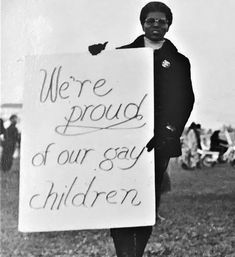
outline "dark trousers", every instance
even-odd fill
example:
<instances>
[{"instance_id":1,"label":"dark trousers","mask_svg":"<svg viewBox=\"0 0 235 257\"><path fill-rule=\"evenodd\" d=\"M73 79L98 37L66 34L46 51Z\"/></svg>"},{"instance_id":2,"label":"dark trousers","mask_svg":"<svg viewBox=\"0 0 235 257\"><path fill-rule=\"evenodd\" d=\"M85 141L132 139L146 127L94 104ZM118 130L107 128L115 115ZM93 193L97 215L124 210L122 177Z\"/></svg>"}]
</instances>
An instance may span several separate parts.
<instances>
[{"instance_id":1,"label":"dark trousers","mask_svg":"<svg viewBox=\"0 0 235 257\"><path fill-rule=\"evenodd\" d=\"M152 231L152 226L144 226L142 227L118 228L113 228L110 230L114 243L116 251L117 257L143 257L144 250L151 235ZM161 186L163 178L164 172L166 171L169 161L169 157L164 155L159 152L155 151L155 183L156 205L156 215L160 205L161 191Z\"/></svg>"},{"instance_id":2,"label":"dark trousers","mask_svg":"<svg viewBox=\"0 0 235 257\"><path fill-rule=\"evenodd\" d=\"M10 141L11 142L5 141L3 144L3 149L1 159L1 169L4 171L9 171L11 169L13 162L13 156L15 149L15 143Z\"/></svg>"}]
</instances>

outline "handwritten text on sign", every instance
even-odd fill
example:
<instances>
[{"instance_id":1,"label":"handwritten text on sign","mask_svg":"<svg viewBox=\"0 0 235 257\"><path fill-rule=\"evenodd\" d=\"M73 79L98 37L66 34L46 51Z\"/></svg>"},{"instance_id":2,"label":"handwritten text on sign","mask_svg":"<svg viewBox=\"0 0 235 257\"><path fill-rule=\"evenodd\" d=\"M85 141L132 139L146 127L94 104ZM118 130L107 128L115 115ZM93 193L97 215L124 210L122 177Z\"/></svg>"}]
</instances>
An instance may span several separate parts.
<instances>
[{"instance_id":1,"label":"handwritten text on sign","mask_svg":"<svg viewBox=\"0 0 235 257\"><path fill-rule=\"evenodd\" d=\"M42 231L88 229L118 227L150 225L154 223L154 181L153 154L146 151L145 146L153 133L153 82L152 51L148 49L108 51L97 56L85 54L54 55L28 58L26 64L26 81L24 99L24 108L21 163L20 180L20 196L19 229L23 231Z\"/></svg>"}]
</instances>

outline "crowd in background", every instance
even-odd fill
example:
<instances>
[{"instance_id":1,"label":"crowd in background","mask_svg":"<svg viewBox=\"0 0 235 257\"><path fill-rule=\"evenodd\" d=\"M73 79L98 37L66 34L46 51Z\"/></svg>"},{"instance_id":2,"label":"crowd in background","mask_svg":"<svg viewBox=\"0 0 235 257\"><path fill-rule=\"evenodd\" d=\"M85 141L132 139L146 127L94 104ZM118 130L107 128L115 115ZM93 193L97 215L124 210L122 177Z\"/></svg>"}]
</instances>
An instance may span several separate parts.
<instances>
[{"instance_id":1,"label":"crowd in background","mask_svg":"<svg viewBox=\"0 0 235 257\"><path fill-rule=\"evenodd\" d=\"M190 169L201 168L201 156L211 155L217 153L218 159L216 161L220 163L225 162L225 155L228 150L232 147L232 151L234 148L235 130L230 127L225 126L219 130L212 131L211 129L208 130L202 129L201 124L197 124L194 122L192 122L188 129L185 130L181 138L182 148L182 155L180 158L182 163L182 167L186 169Z\"/></svg>"},{"instance_id":2,"label":"crowd in background","mask_svg":"<svg viewBox=\"0 0 235 257\"><path fill-rule=\"evenodd\" d=\"M221 130L216 130L212 131L211 129L207 130L202 128L200 124L192 122L190 126L186 128L181 137L182 155L179 159L183 168L188 169L194 169L201 168L201 159L200 161L202 151L213 152L218 152L218 162L224 162L224 155L228 149L231 144L234 148L235 134L235 130L231 126L229 127L224 126ZM17 125L19 118L14 114L9 117L8 122L4 122L0 117L0 136L1 158L1 170L6 171L11 169L14 157L19 155L20 143L20 133L17 127ZM170 190L170 180L168 174L166 174L163 185L162 191L166 192ZM7 123L9 125L3 125Z\"/></svg>"},{"instance_id":3,"label":"crowd in background","mask_svg":"<svg viewBox=\"0 0 235 257\"><path fill-rule=\"evenodd\" d=\"M186 128L181 137L182 155L179 159L181 163L183 168L188 169L192 169L201 168L201 162L200 160L201 154L200 150L205 151L218 152L218 162L223 162L223 156L226 152L231 144L235 145L234 144L235 138L235 130L231 126L229 127L224 126L221 130L216 130L212 131L211 129L207 130L202 128L201 124L192 122L190 126ZM9 117L8 126L0 117L0 135L1 157L1 168L4 172L10 170L13 162L13 158L17 155L19 155L20 141L20 133L17 127L17 125L19 118L14 114ZM165 180L167 185L164 185L163 191L169 191L170 186L168 175Z\"/></svg>"}]
</instances>

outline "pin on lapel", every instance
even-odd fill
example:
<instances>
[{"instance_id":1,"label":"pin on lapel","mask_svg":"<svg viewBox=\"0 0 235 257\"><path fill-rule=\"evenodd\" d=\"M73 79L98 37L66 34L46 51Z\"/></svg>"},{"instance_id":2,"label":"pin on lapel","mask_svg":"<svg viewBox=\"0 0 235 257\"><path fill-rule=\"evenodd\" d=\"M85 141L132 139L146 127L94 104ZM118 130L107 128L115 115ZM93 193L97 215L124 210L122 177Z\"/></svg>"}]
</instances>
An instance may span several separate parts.
<instances>
[{"instance_id":1,"label":"pin on lapel","mask_svg":"<svg viewBox=\"0 0 235 257\"><path fill-rule=\"evenodd\" d=\"M169 61L165 60L163 61L162 62L162 67L167 68L168 68L172 65L171 64Z\"/></svg>"}]
</instances>

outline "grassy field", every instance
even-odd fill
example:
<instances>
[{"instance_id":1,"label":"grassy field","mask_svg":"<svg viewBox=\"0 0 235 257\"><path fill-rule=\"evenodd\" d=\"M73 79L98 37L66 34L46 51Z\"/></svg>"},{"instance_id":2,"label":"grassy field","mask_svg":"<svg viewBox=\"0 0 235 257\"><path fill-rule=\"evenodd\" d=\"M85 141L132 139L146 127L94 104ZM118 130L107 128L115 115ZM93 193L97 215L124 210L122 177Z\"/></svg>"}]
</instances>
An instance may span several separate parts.
<instances>
[{"instance_id":1,"label":"grassy field","mask_svg":"<svg viewBox=\"0 0 235 257\"><path fill-rule=\"evenodd\" d=\"M192 171L186 171L179 168L176 162L172 161L169 170L172 182L172 190L163 197L161 208L161 215L167 219L154 227L153 233L147 246L145 252L144 257L164 256L177 257L205 257L209 256L218 257L235 257L235 169L233 169L226 164L218 165L213 168L205 168ZM74 256L83 257L87 256L96 257L115 256L115 251L108 230L77 231L61 232L37 233L21 233L17 231L18 207L18 197L19 165L17 159L11 171L4 173L1 170L1 257L7 257L14 256L18 257L22 256L27 257L40 257L44 256L51 257L61 257Z\"/></svg>"}]
</instances>

